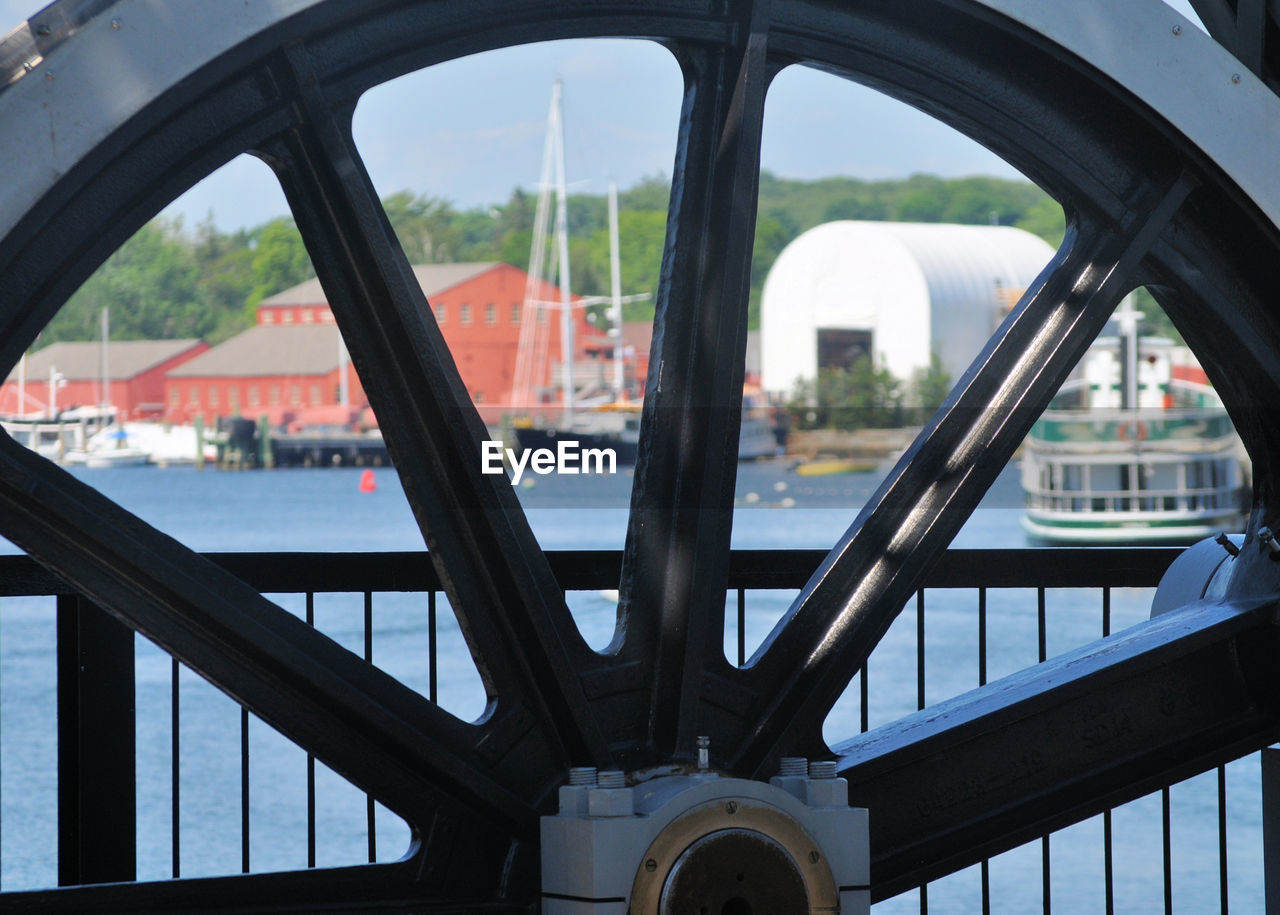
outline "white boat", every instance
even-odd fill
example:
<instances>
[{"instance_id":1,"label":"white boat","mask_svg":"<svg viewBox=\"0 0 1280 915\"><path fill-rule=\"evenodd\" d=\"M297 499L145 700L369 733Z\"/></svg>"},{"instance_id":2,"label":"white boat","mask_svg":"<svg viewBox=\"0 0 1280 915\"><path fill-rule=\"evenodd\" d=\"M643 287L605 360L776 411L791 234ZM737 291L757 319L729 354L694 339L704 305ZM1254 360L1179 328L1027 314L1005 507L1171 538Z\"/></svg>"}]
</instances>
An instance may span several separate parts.
<instances>
[{"instance_id":1,"label":"white boat","mask_svg":"<svg viewBox=\"0 0 1280 915\"><path fill-rule=\"evenodd\" d=\"M54 416L23 415L0 418L0 426L18 443L57 463L68 462L68 456L84 452L88 441L115 422L116 414L114 409L86 406L61 411Z\"/></svg>"},{"instance_id":2,"label":"white boat","mask_svg":"<svg viewBox=\"0 0 1280 915\"><path fill-rule=\"evenodd\" d=\"M1209 385L1181 377L1171 367L1172 341L1156 338L1138 338L1133 329L1137 315L1129 309L1118 314L1121 332L1116 336L1100 338L1083 360L1083 374L1065 384L1025 440L1021 477L1027 500L1022 526L1036 539L1057 544L1193 542L1216 533L1242 529L1245 485L1241 443L1219 398Z\"/></svg>"}]
</instances>

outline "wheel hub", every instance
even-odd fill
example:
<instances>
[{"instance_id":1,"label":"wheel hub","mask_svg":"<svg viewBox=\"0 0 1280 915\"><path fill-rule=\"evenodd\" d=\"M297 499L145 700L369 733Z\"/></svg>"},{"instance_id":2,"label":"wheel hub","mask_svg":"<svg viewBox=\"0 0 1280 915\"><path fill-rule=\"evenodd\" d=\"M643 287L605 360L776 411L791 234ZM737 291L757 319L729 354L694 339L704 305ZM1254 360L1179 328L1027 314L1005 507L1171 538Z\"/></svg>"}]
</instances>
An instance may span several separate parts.
<instances>
[{"instance_id":1,"label":"wheel hub","mask_svg":"<svg viewBox=\"0 0 1280 915\"><path fill-rule=\"evenodd\" d=\"M571 784L561 788L559 815L542 818L543 912L547 915L606 913L641 915L755 915L813 912L865 913L869 911L867 812L847 805L847 781L836 776L835 764L790 759L769 783L722 777L708 771L656 778L628 786L622 773L573 770Z\"/></svg>"}]
</instances>

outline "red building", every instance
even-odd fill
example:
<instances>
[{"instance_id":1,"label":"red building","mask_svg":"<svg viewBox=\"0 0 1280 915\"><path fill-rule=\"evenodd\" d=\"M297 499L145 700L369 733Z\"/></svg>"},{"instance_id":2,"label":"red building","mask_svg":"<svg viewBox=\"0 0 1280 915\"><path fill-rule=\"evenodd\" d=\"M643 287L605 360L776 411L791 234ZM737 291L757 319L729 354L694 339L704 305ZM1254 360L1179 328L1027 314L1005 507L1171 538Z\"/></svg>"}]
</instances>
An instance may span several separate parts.
<instances>
[{"instance_id":1,"label":"red building","mask_svg":"<svg viewBox=\"0 0 1280 915\"><path fill-rule=\"evenodd\" d=\"M199 413L206 421L236 413L252 417L264 414L276 426L292 420L331 423L340 399L340 337L319 280L312 279L260 302L257 325L170 373L166 383L166 415L173 421L187 421ZM413 268L471 397L490 422L504 413L559 399L552 391L561 362L559 313L550 307L537 310L539 317L530 328L524 312L527 273L501 262L420 265ZM575 370L598 362L610 343L575 310ZM368 403L356 374L347 363L349 404L353 414ZM513 405L517 369L524 369L529 394ZM559 289L544 281L538 297L548 303L559 302ZM336 424L346 424L350 418L338 416Z\"/></svg>"},{"instance_id":2,"label":"red building","mask_svg":"<svg viewBox=\"0 0 1280 915\"><path fill-rule=\"evenodd\" d=\"M111 341L105 353L108 380L105 395L103 390L104 352L101 342L57 342L29 354L22 365L15 367L0 389L0 413L5 415L48 414L52 403L58 411L72 407L108 403L118 409L121 420L158 419L164 411L165 377L168 372L209 349L206 343L191 339L172 340Z\"/></svg>"}]
</instances>

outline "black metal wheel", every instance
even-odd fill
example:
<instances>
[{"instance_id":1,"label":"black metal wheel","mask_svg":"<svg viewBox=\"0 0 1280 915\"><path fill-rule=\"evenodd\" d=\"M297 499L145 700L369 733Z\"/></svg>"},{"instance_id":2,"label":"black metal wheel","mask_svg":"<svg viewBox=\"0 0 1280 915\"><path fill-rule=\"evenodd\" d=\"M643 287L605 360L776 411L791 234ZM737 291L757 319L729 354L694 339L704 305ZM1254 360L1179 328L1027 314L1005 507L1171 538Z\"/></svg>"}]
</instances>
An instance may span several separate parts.
<instances>
[{"instance_id":1,"label":"black metal wheel","mask_svg":"<svg viewBox=\"0 0 1280 915\"><path fill-rule=\"evenodd\" d=\"M256 153L277 173L387 440L406 493L491 697L483 720L465 724L320 635L237 580L5 437L0 443L0 531L132 628L153 640L410 823L415 847L406 861L372 868L75 889L0 897L0 908L43 911L396 907L429 912L525 910L537 902L539 822L571 764L636 771L694 761L695 735L710 734L714 767L741 777L767 777L781 756L839 754L854 802L873 808L873 895L888 896L1179 775L1200 770L1276 739L1274 629L1263 614L1275 576L1263 558L1247 556L1231 601L1162 617L1109 649L1039 666L1004 687L959 698L934 713L828 748L820 730L829 710L1126 291L1147 284L1193 347L1225 400L1255 464L1254 527L1276 523L1280 445L1279 192L1265 180L1271 150L1243 148L1226 127L1249 122L1266 138L1280 128L1278 100L1210 41L1169 28L1178 18L1157 2L1133 3L1114 25L1134 57L1151 52L1204 66L1185 77L1123 83L1085 26L1106 24L1103 3L1082 3L1056 17L1052 5L936 0L907 4L813 0L613 0L548 4L543 0L297 0L287 13L230 13L223 4L174 4L175 15L113 22L112 4L63 0L32 20L32 47L12 46L38 63L0 93L18 180L0 199L0 362L11 367L63 301L114 248L179 193L240 152ZM585 645L510 487L480 473L482 428L376 197L351 137L350 118L361 92L415 68L514 43L594 35L659 39L680 61L685 89L649 380L623 569L617 649L601 655ZM728 663L722 646L762 110L771 75L802 62L865 82L930 112L993 149L1052 194L1067 211L1067 240L745 668ZM1204 699L1101 749L1046 734L1098 691L1142 696L1204 687ZM111 41L157 57L107 105L89 91ZM1038 761L1003 782L1000 803L956 787L1006 754L1031 747ZM52 118L49 136L15 126L38 108Z\"/></svg>"}]
</instances>

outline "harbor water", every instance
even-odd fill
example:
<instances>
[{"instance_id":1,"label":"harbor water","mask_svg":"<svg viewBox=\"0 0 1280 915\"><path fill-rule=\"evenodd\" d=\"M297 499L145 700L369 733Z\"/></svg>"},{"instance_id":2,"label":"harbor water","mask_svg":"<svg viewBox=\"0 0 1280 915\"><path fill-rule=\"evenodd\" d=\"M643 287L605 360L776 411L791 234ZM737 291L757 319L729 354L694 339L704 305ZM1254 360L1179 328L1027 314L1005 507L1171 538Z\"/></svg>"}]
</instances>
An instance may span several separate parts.
<instances>
[{"instance_id":1,"label":"harbor water","mask_svg":"<svg viewBox=\"0 0 1280 915\"><path fill-rule=\"evenodd\" d=\"M145 467L74 471L78 476L155 526L198 551L389 551L422 549L422 541L393 469L374 470L376 490L362 491L360 469L284 470L236 473ZM56 885L56 789L54 615L51 598L8 598L0 602L0 885L6 890ZM180 674L180 837L182 877L240 872L240 707L185 669ZM741 467L733 543L736 548L826 548L840 536L877 483L874 473L802 478L780 461ZM139 879L163 879L172 876L170 657L139 637L136 652ZM254 872L306 866L305 753L256 720L249 727L251 863ZM622 471L615 477L538 477L519 490L533 529L546 549L620 549L625 535L629 477ZM1218 910L1217 774L1212 772L1170 788L1173 900L1177 912ZM1159 792L1118 809L1113 816L1115 912L1164 912L1161 798ZM928 591L925 634L926 704L977 687L976 597L972 592ZM1230 903L1235 912L1263 911L1259 760L1253 755L1226 767ZM1096 818L1053 834L1048 882L1054 913L1104 912L1102 822ZM427 690L427 633L424 595L380 593L374 595L373 662L424 695ZM872 728L916 711L916 608L913 600L876 650L869 665L867 718ZM365 795L317 765L317 864L323 867L366 861ZM995 679L1037 662L1036 593L992 590L988 599L988 678ZM952 545L969 548L1024 547L1018 481L1012 467L1000 479ZM440 704L465 720L481 714L486 698L455 623L442 611L437 644ZM1039 912L1043 893L1042 845L1037 841L991 860L992 912ZM1097 639L1101 633L1099 592L1077 588L1046 593L1049 656ZM359 594L320 594L314 604L319 629L358 653L363 641L363 597ZM613 636L616 596L603 592L571 592L568 602L589 644L602 648ZM930 913L981 912L979 870L975 867L929 885ZM796 593L764 590L747 596L747 654L764 639ZM857 679L826 721L830 744L857 734L861 722ZM1117 589L1112 592L1112 629L1116 631L1147 618L1150 591ZM377 860L394 860L408 847L408 829L393 814L377 811ZM876 905L878 915L920 911L914 891ZM726 652L736 652L736 623L731 612L726 621ZM273 597L291 612L302 614L301 595Z\"/></svg>"}]
</instances>

